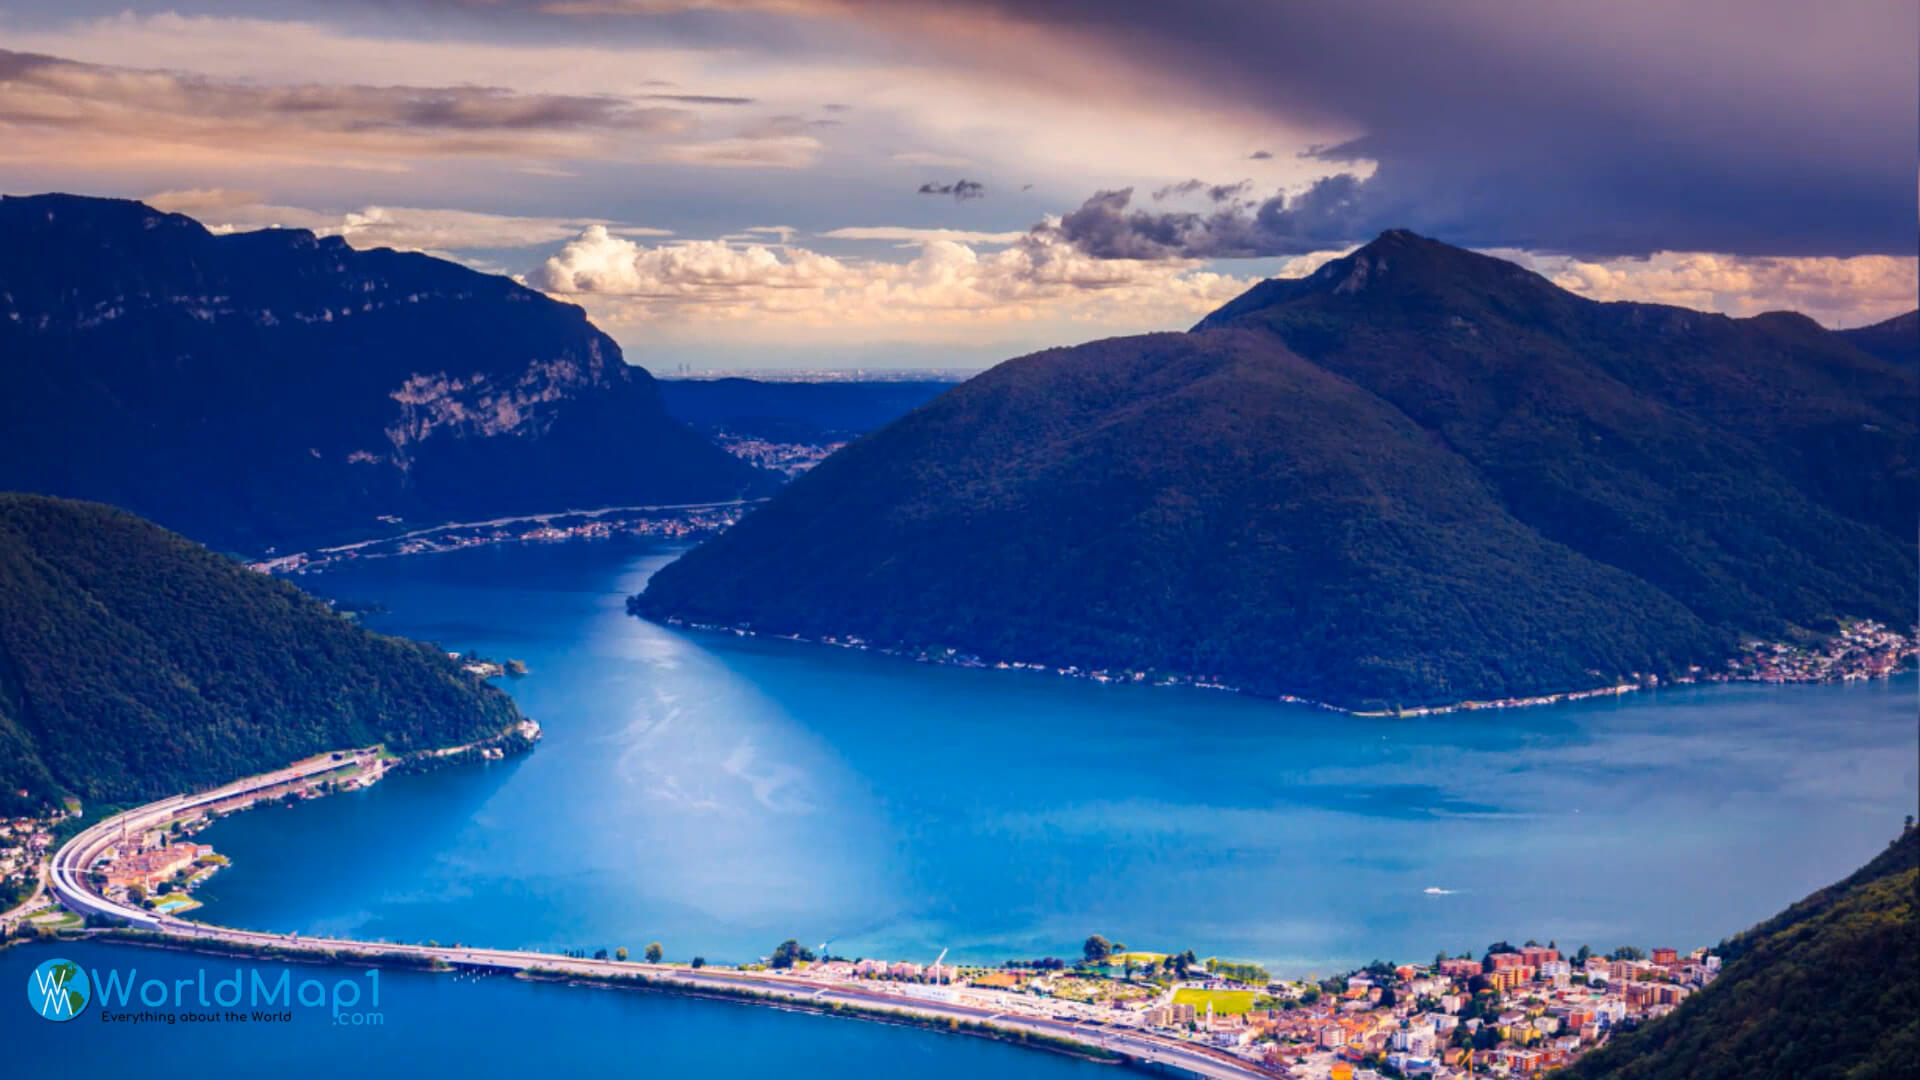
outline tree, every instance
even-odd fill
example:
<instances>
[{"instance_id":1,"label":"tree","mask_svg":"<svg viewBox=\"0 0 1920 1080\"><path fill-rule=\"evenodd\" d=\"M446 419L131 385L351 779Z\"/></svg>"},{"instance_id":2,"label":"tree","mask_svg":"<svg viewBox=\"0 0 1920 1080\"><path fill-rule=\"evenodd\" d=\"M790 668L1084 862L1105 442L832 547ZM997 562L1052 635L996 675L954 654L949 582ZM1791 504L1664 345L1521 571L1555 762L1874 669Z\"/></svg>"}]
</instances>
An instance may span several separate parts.
<instances>
[{"instance_id":1,"label":"tree","mask_svg":"<svg viewBox=\"0 0 1920 1080\"><path fill-rule=\"evenodd\" d=\"M1644 951L1634 946L1627 945L1616 948L1607 956L1611 960L1620 960L1635 961L1646 958Z\"/></svg>"},{"instance_id":2,"label":"tree","mask_svg":"<svg viewBox=\"0 0 1920 1080\"><path fill-rule=\"evenodd\" d=\"M626 947L622 946L615 949L615 958L619 961L623 962L628 959L629 953Z\"/></svg>"},{"instance_id":3,"label":"tree","mask_svg":"<svg viewBox=\"0 0 1920 1080\"><path fill-rule=\"evenodd\" d=\"M600 948L595 951L593 955L594 960L603 961L608 960L608 950L604 948Z\"/></svg>"},{"instance_id":4,"label":"tree","mask_svg":"<svg viewBox=\"0 0 1920 1080\"><path fill-rule=\"evenodd\" d=\"M1088 963L1097 964L1105 962L1114 950L1111 944L1103 935L1093 934L1087 938L1083 946L1083 955Z\"/></svg>"},{"instance_id":5,"label":"tree","mask_svg":"<svg viewBox=\"0 0 1920 1080\"><path fill-rule=\"evenodd\" d=\"M706 964L706 959L702 956L694 956L690 962L690 966L695 969L702 969Z\"/></svg>"},{"instance_id":6,"label":"tree","mask_svg":"<svg viewBox=\"0 0 1920 1080\"><path fill-rule=\"evenodd\" d=\"M796 962L811 962L816 958L811 950L799 945L795 939L790 938L778 945L770 959L770 966L776 969L787 969L793 967Z\"/></svg>"},{"instance_id":7,"label":"tree","mask_svg":"<svg viewBox=\"0 0 1920 1080\"><path fill-rule=\"evenodd\" d=\"M1593 956L1590 946L1582 943L1572 960L1573 965L1579 967L1584 967Z\"/></svg>"},{"instance_id":8,"label":"tree","mask_svg":"<svg viewBox=\"0 0 1920 1080\"><path fill-rule=\"evenodd\" d=\"M657 964L661 962L664 955L662 945L658 942L653 942L648 945L645 951L645 955L647 962Z\"/></svg>"}]
</instances>

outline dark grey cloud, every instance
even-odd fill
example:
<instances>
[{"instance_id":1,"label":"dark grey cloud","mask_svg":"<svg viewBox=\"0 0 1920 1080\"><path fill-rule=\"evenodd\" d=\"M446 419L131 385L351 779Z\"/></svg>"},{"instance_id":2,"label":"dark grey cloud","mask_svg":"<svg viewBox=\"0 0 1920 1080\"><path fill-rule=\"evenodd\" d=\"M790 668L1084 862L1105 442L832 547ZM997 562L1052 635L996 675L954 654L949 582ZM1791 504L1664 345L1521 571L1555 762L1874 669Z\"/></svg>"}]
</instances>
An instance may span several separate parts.
<instances>
[{"instance_id":1,"label":"dark grey cloud","mask_svg":"<svg viewBox=\"0 0 1920 1080\"><path fill-rule=\"evenodd\" d=\"M1912 254L1916 242L1915 171L1919 163L1920 7L1911 0L1613 0L1600 4L1475 0L1251 4L1237 0L776 0L727 0L726 7L770 19L796 10L828 18L800 19L817 47L835 15L864 34L892 32L900 48L942 54L1008 79L1032 74L1009 65L1007 43L1026 32L1041 49L1070 49L1163 88L1269 113L1278 122L1352 131L1352 139L1311 154L1355 176L1344 241L1364 240L1384 227L1406 226L1459 243L1607 256L1676 249L1752 255ZM486 0L488 9L554 10L545 0ZM972 16L981 33L933 32ZM654 13L672 2L636 0L632 9Z\"/></svg>"},{"instance_id":2,"label":"dark grey cloud","mask_svg":"<svg viewBox=\"0 0 1920 1080\"><path fill-rule=\"evenodd\" d=\"M1920 160L1920 6L1909 0L1837 0L1812 6L1795 0L1615 0L1606 4L1542 4L1488 0L1413 5L1400 0L1254 5L1235 0L970 0L973 7L1012 24L1036 24L1110 51L1122 63L1179 75L1226 100L1265 107L1276 117L1351 128L1354 139L1311 152L1320 161L1353 168L1350 180L1306 194L1299 206L1269 200L1246 217L1274 242L1359 242L1388 227L1405 226L1459 243L1600 255L1638 255L1661 249L1785 255L1913 254L1916 240L1915 172Z\"/></svg>"},{"instance_id":3,"label":"dark grey cloud","mask_svg":"<svg viewBox=\"0 0 1920 1080\"><path fill-rule=\"evenodd\" d=\"M942 184L930 182L922 184L917 190L920 195L947 195L958 201L964 201L984 197L987 187L982 183L966 179L960 179L951 183Z\"/></svg>"},{"instance_id":4,"label":"dark grey cloud","mask_svg":"<svg viewBox=\"0 0 1920 1080\"><path fill-rule=\"evenodd\" d=\"M686 104L729 105L746 105L755 103L756 99L749 97L679 93L651 93L640 96L646 100L654 100L671 101Z\"/></svg>"},{"instance_id":5,"label":"dark grey cloud","mask_svg":"<svg viewBox=\"0 0 1920 1080\"><path fill-rule=\"evenodd\" d=\"M1257 160L1261 161L1270 160L1275 156L1271 151L1265 150L1257 150L1248 155L1249 160Z\"/></svg>"},{"instance_id":6,"label":"dark grey cloud","mask_svg":"<svg viewBox=\"0 0 1920 1080\"><path fill-rule=\"evenodd\" d=\"M1098 192L1052 227L1059 237L1094 257L1138 259L1259 257L1300 254L1345 245L1366 213L1363 182L1343 174L1323 179L1292 199L1280 194L1255 202L1231 198L1207 212L1142 210L1134 207L1131 188Z\"/></svg>"},{"instance_id":7,"label":"dark grey cloud","mask_svg":"<svg viewBox=\"0 0 1920 1080\"><path fill-rule=\"evenodd\" d=\"M1244 180L1231 184L1212 184L1197 178L1161 187L1152 193L1152 198L1156 201L1203 193L1212 203L1223 203L1238 198L1252 188L1252 180Z\"/></svg>"}]
</instances>

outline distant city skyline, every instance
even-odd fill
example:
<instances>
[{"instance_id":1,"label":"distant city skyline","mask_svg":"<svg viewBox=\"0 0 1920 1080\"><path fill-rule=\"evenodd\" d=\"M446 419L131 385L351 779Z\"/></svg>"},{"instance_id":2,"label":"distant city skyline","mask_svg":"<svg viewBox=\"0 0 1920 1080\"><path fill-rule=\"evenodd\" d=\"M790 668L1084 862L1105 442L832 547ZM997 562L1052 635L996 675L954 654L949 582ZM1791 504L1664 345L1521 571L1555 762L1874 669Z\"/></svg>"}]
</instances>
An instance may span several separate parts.
<instances>
[{"instance_id":1,"label":"distant city skyline","mask_svg":"<svg viewBox=\"0 0 1920 1080\"><path fill-rule=\"evenodd\" d=\"M1791 307L1834 327L1860 326L1912 309L1920 278L1913 247L1917 12L1911 3L1858 0L1832 5L1625 2L1596 7L1499 3L1193 4L896 0L472 0L320 3L316 0L24 0L0 15L0 191L59 190L137 198L226 230L282 225L454 258L578 303L641 364L655 371L976 369L1043 347L1147 330L1182 329L1264 276L1302 273L1398 225L1517 261L1590 298L1651 300L1740 315Z\"/></svg>"}]
</instances>

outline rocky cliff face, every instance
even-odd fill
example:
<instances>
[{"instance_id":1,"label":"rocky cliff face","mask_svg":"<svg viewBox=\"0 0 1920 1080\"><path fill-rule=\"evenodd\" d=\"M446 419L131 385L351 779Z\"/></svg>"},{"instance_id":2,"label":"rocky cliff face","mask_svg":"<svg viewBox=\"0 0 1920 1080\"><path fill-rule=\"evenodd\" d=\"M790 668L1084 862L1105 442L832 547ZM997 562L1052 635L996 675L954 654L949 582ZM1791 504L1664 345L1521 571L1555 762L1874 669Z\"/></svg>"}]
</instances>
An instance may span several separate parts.
<instances>
[{"instance_id":1,"label":"rocky cliff face","mask_svg":"<svg viewBox=\"0 0 1920 1080\"><path fill-rule=\"evenodd\" d=\"M666 414L656 384L578 310L515 283L424 255L353 248L299 229L216 236L189 218L126 201L50 195L0 200L0 369L11 389L0 408L10 438L0 448L0 487L95 499L127 507L216 547L246 552L367 536L396 526L576 507L726 499L767 489L769 482Z\"/></svg>"}]
</instances>

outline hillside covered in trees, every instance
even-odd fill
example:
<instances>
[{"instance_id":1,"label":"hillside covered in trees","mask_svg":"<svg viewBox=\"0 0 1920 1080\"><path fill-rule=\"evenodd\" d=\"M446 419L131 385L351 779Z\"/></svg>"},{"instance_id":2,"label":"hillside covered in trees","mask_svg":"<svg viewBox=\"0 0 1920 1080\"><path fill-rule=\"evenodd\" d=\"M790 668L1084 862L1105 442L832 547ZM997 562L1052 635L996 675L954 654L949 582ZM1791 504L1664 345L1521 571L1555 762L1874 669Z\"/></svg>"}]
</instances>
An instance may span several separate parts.
<instances>
[{"instance_id":1,"label":"hillside covered in trees","mask_svg":"<svg viewBox=\"0 0 1920 1080\"><path fill-rule=\"evenodd\" d=\"M87 802L142 800L231 780L325 750L383 742L399 750L461 744L499 733L522 719L507 694L466 673L433 646L365 631L287 582L261 575L126 512L96 504L0 493L0 810L22 812L69 793Z\"/></svg>"},{"instance_id":2,"label":"hillside covered in trees","mask_svg":"<svg viewBox=\"0 0 1920 1080\"><path fill-rule=\"evenodd\" d=\"M1910 827L1885 851L1849 878L1811 895L1780 914L1722 944L1717 951L1727 963L1720 977L1670 1014L1595 1051L1562 1074L1569 1080L1886 1080L1910 1076L1920 1057L1920 924L1915 921L1916 890L1920 888L1920 831Z\"/></svg>"},{"instance_id":3,"label":"hillside covered in trees","mask_svg":"<svg viewBox=\"0 0 1920 1080\"><path fill-rule=\"evenodd\" d=\"M1396 230L1307 277L1261 283L1187 332L1112 339L1007 361L837 453L728 531L659 571L632 606L638 614L808 637L852 637L906 652L1205 678L1266 694L1292 694L1354 708L1426 705L1577 690L1724 664L1745 638L1790 639L1863 616L1906 630L1916 605L1916 422L1920 393L1914 374L1795 314L1738 319L1666 306L1591 302L1513 264Z\"/></svg>"},{"instance_id":4,"label":"hillside covered in trees","mask_svg":"<svg viewBox=\"0 0 1920 1080\"><path fill-rule=\"evenodd\" d=\"M571 509L726 500L769 492L778 481L727 454L666 411L657 383L576 308L515 282L421 253L354 249L339 238L282 228L218 235L193 220L132 201L51 194L0 198L0 425L0 488L105 502L125 508L220 550L252 556L378 536L427 525Z\"/></svg>"}]
</instances>

